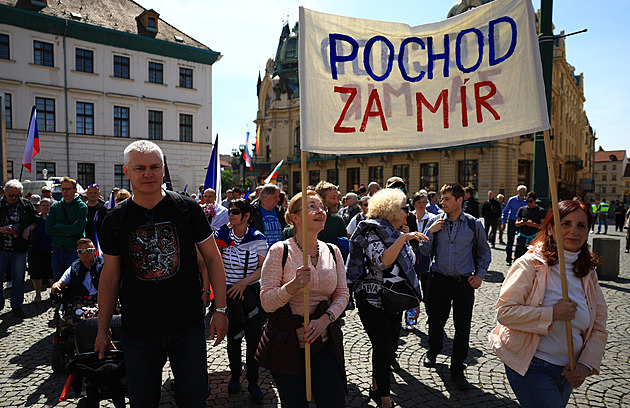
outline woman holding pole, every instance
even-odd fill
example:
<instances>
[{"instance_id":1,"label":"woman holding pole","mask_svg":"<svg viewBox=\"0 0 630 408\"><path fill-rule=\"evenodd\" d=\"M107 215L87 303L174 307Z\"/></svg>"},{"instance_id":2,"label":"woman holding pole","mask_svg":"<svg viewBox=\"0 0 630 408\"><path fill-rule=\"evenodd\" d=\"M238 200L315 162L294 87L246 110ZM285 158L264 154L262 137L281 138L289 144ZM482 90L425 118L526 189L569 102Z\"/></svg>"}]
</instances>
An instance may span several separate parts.
<instances>
[{"instance_id":1,"label":"woman holding pole","mask_svg":"<svg viewBox=\"0 0 630 408\"><path fill-rule=\"evenodd\" d=\"M515 262L504 281L496 307L498 324L489 337L492 348L504 364L509 383L522 407L565 407L569 399L572 389L580 386L588 375L598 374L607 338L606 326L607 308L594 268L602 262L597 255L591 254L587 241L588 233L594 222L594 217L589 207L577 201L568 200L558 203L559 210L569 300L563 301L561 276L557 249L554 214L550 211L547 215L540 232L533 241L529 251ZM573 350L577 364L574 370L569 369L570 358L565 321L571 321L573 345Z\"/></svg>"},{"instance_id":2,"label":"woman holding pole","mask_svg":"<svg viewBox=\"0 0 630 408\"><path fill-rule=\"evenodd\" d=\"M419 307L420 287L414 268L415 257L412 248L407 242L413 240L427 240L426 236L417 231L404 233L399 232L407 223L407 207L405 194L399 189L388 188L379 191L369 200L367 219L360 223L351 238L348 265L348 281L353 284L353 290L360 318L372 345L372 385L369 395L377 405L387 408L394 405L390 398L391 357L394 343L398 341L402 311L412 307ZM388 307L386 289L391 282L405 282L412 292L414 304L403 308Z\"/></svg>"},{"instance_id":3,"label":"woman holding pole","mask_svg":"<svg viewBox=\"0 0 630 408\"><path fill-rule=\"evenodd\" d=\"M278 242L271 247L262 268L261 281L261 305L268 313L268 322L260 342L256 356L260 364L270 370L278 389L282 405L286 407L308 407L306 387L306 379L312 375L313 394L317 407L345 407L345 372L342 333L338 319L348 303L349 295L346 283L346 275L342 257L338 248L317 240L317 235L324 227L326 220L326 212L321 199L314 191L307 191L307 220L304 226L302 219L302 193L296 194L289 203L285 218L294 231L294 236L286 241ZM309 323L304 327L304 304L303 289L308 284L310 293L308 299ZM309 345L312 357L311 372L305 371L305 345ZM308 266L303 266L303 247L308 253ZM307 242L303 242L302 228L307 228Z\"/></svg>"}]
</instances>

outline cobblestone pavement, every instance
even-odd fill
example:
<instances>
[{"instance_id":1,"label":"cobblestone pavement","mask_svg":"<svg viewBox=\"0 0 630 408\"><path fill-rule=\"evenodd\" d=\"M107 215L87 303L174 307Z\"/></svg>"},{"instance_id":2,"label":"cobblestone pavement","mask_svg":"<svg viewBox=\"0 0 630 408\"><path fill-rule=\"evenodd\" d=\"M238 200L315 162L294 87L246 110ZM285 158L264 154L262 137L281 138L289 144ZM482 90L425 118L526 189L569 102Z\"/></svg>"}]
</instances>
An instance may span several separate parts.
<instances>
[{"instance_id":1,"label":"cobblestone pavement","mask_svg":"<svg viewBox=\"0 0 630 408\"><path fill-rule=\"evenodd\" d=\"M425 325L418 323L419 329L401 334L399 353L400 373L393 374L392 395L401 407L518 407L505 376L503 365L487 346L487 334L494 325L494 305L506 271L504 245L498 245L493 252L493 262L486 280L477 293L474 311L467 374L473 388L467 392L461 392L450 386L448 368L451 340L446 340L444 354L439 355L437 367L430 370L420 365L427 348L427 333ZM8 299L0 315L0 407L21 407L74 406L81 400L71 398L65 402L57 401L66 378L63 374L53 374L50 365L53 334L51 300L46 300L41 304L30 304L34 296L33 288L28 286L25 310L28 317L22 321L14 318L8 310ZM588 377L584 385L573 393L569 407L630 407L630 296L630 255L623 252L625 240L621 233L609 232L608 237L620 239L620 274L617 279L600 282L609 307L608 329L609 337L600 375ZM351 407L374 406L367 396L370 380L371 347L356 312L351 311L344 320L345 348L348 379L347 405ZM213 347L208 343L209 378L212 394L208 401L208 407L277 407L279 399L269 371L261 371L261 387L265 394L262 404L254 404L247 392L245 378L239 394L227 394L227 382L230 377L224 340L220 346ZM172 374L167 364L163 374L162 407L176 407L171 389ZM446 333L452 340L453 328L447 325ZM112 407L111 402L102 402L101 406ZM421 315L418 322L424 321L427 316ZM48 299L48 291L43 298Z\"/></svg>"}]
</instances>

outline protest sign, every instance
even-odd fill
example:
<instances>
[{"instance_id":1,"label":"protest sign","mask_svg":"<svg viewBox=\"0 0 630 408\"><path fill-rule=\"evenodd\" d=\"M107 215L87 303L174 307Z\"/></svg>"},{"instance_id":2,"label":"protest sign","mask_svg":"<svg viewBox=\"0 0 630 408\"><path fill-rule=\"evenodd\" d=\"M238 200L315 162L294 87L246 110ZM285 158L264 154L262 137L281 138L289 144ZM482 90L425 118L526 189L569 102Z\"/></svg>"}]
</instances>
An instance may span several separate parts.
<instances>
[{"instance_id":1,"label":"protest sign","mask_svg":"<svg viewBox=\"0 0 630 408\"><path fill-rule=\"evenodd\" d=\"M301 132L301 147L304 151L319 153L371 153L404 151L444 147L498 139L541 131L549 128L539 52L535 28L534 13L530 0L496 0L444 21L412 27L406 24L359 19L321 13L300 7L299 61Z\"/></svg>"}]
</instances>

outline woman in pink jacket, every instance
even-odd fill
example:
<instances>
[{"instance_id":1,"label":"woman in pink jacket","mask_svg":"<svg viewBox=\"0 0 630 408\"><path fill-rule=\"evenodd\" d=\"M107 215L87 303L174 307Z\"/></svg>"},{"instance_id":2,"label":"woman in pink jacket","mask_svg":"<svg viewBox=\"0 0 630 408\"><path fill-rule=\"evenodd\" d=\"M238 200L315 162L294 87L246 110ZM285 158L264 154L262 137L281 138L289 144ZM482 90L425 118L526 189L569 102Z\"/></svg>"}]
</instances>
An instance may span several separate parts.
<instances>
[{"instance_id":1,"label":"woman in pink jacket","mask_svg":"<svg viewBox=\"0 0 630 408\"><path fill-rule=\"evenodd\" d=\"M595 218L588 207L577 201L563 201L559 204L569 301L562 301L562 290L555 236L553 212L548 213L541 230L532 243L528 252L511 267L503 284L496 307L498 324L489 337L492 348L504 363L509 383L522 407L565 407L573 388L579 387L588 375L598 374L607 338L606 325L607 307L594 269L602 260L596 255L590 253L587 237ZM572 320L572 333L576 365L574 370L569 370L569 356L567 346L566 320Z\"/></svg>"}]
</instances>

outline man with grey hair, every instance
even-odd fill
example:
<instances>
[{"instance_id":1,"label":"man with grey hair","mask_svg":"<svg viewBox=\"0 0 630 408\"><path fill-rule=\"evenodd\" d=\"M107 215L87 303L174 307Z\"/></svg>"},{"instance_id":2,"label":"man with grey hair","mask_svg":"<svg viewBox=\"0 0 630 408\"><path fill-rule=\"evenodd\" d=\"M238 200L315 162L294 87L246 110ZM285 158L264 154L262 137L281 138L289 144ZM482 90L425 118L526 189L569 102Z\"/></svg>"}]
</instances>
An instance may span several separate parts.
<instances>
[{"instance_id":1,"label":"man with grey hair","mask_svg":"<svg viewBox=\"0 0 630 408\"><path fill-rule=\"evenodd\" d=\"M178 407L203 407L208 394L208 383L203 294L209 293L211 283L215 297L215 311L210 322L210 339L216 336L215 347L227 333L226 283L223 264L210 227L201 207L192 199L161 188L164 171L163 152L155 143L143 140L131 143L125 150L124 175L130 181L134 196L117 204L106 216L102 224L100 244L103 250L104 264L99 283L99 304L98 331L94 350L102 359L107 350L113 349L109 327L116 302L121 298L123 346L130 406L158 407L160 398L163 368L168 357L177 386L175 396ZM201 254L208 278L200 277L197 252Z\"/></svg>"},{"instance_id":2,"label":"man with grey hair","mask_svg":"<svg viewBox=\"0 0 630 408\"><path fill-rule=\"evenodd\" d=\"M0 310L4 309L4 294L1 286L7 273L11 274L13 281L11 292L11 306L14 316L21 319L27 317L22 309L24 297L24 286L27 252L29 245L29 238L32 231L39 228L41 221L31 201L21 198L23 186L18 180L8 180L4 187L5 194L0 200Z\"/></svg>"},{"instance_id":3,"label":"man with grey hair","mask_svg":"<svg viewBox=\"0 0 630 408\"><path fill-rule=\"evenodd\" d=\"M380 185L376 182L374 181L369 183L367 188L368 194L369 196L373 196L374 194L380 190Z\"/></svg>"},{"instance_id":4,"label":"man with grey hair","mask_svg":"<svg viewBox=\"0 0 630 408\"><path fill-rule=\"evenodd\" d=\"M341 215L344 221L346 226L347 226L352 218L357 214L361 212L361 210L358 204L358 199L357 195L353 192L348 192L345 197L346 201L346 206L339 211L339 215Z\"/></svg>"},{"instance_id":5,"label":"man with grey hair","mask_svg":"<svg viewBox=\"0 0 630 408\"><path fill-rule=\"evenodd\" d=\"M509 199L503 210L501 230L504 231L507 223L506 265L511 266L513 261L512 256L514 240L517 229L516 224L517 214L519 209L527 205L525 197L528 188L524 185L519 185L517 188L517 194Z\"/></svg>"},{"instance_id":6,"label":"man with grey hair","mask_svg":"<svg viewBox=\"0 0 630 408\"><path fill-rule=\"evenodd\" d=\"M287 224L284 215L284 209L279 204L279 195L280 191L279 187L274 184L266 184L262 189L260 193L260 198L252 204L252 210L249 222L251 226L264 234L270 247L276 242L280 241L282 231Z\"/></svg>"}]
</instances>

